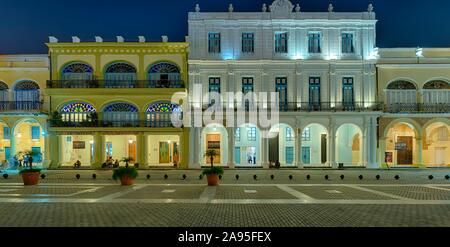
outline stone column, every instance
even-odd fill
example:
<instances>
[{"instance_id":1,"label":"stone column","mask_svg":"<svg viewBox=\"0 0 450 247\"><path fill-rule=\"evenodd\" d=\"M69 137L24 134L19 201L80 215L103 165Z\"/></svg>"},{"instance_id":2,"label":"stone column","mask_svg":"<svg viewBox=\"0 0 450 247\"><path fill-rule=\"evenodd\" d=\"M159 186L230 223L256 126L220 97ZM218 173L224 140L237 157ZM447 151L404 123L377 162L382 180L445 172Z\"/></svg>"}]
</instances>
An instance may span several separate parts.
<instances>
[{"instance_id":1,"label":"stone column","mask_svg":"<svg viewBox=\"0 0 450 247\"><path fill-rule=\"evenodd\" d=\"M61 159L61 152L60 148L61 142L61 136L56 134L57 133L52 133L49 137L49 152L48 150L49 156L49 160L51 160L50 165L53 169L54 168L58 167Z\"/></svg>"},{"instance_id":2,"label":"stone column","mask_svg":"<svg viewBox=\"0 0 450 247\"><path fill-rule=\"evenodd\" d=\"M230 168L234 168L235 167L234 156L235 137L235 129L231 127L229 127L227 128L228 136L228 142L229 142L227 147L228 149L228 165Z\"/></svg>"},{"instance_id":3,"label":"stone column","mask_svg":"<svg viewBox=\"0 0 450 247\"><path fill-rule=\"evenodd\" d=\"M51 161L50 154L50 137L48 133L45 133L47 134L43 136L44 138L44 147L43 158L43 162L44 166L46 164L50 165L50 159Z\"/></svg>"},{"instance_id":4,"label":"stone column","mask_svg":"<svg viewBox=\"0 0 450 247\"><path fill-rule=\"evenodd\" d=\"M197 127L195 127L193 128L194 134L194 142L193 149L194 151L192 155L193 155L194 159L194 163L196 167L201 167L200 156L201 156L200 151L201 153L201 145L203 145L203 143L201 143L201 128Z\"/></svg>"},{"instance_id":5,"label":"stone column","mask_svg":"<svg viewBox=\"0 0 450 247\"><path fill-rule=\"evenodd\" d=\"M301 151L302 149L302 129L298 128L296 132L295 138L295 165L299 168L303 168L302 157Z\"/></svg>"},{"instance_id":6,"label":"stone column","mask_svg":"<svg viewBox=\"0 0 450 247\"><path fill-rule=\"evenodd\" d=\"M137 158L136 162L139 163L140 167L144 167L146 165L145 162L145 156L146 152L145 147L145 140L143 132L136 135L137 145Z\"/></svg>"},{"instance_id":7,"label":"stone column","mask_svg":"<svg viewBox=\"0 0 450 247\"><path fill-rule=\"evenodd\" d=\"M261 138L261 148L262 166L265 168L269 168L269 139L267 138Z\"/></svg>"},{"instance_id":8,"label":"stone column","mask_svg":"<svg viewBox=\"0 0 450 247\"><path fill-rule=\"evenodd\" d=\"M379 150L378 157L379 157L378 159L380 163L380 167L382 167L382 165L386 163L385 160L386 143L386 139L380 139Z\"/></svg>"},{"instance_id":9,"label":"stone column","mask_svg":"<svg viewBox=\"0 0 450 247\"><path fill-rule=\"evenodd\" d=\"M329 142L328 140L329 145L327 149L329 150L328 155L328 161L329 165L333 168L338 168L336 161L335 153L336 149L336 133L334 120L333 122L332 120L329 126Z\"/></svg>"},{"instance_id":10,"label":"stone column","mask_svg":"<svg viewBox=\"0 0 450 247\"><path fill-rule=\"evenodd\" d=\"M361 160L363 167L364 165L367 169L368 168L369 150L370 143L369 142L369 135L370 133L368 121L370 121L366 118L364 118L364 121L362 133L362 160Z\"/></svg>"},{"instance_id":11,"label":"stone column","mask_svg":"<svg viewBox=\"0 0 450 247\"><path fill-rule=\"evenodd\" d=\"M101 165L105 160L104 155L105 157L104 150L104 136L102 135L98 132L97 131L94 135L94 163L99 164Z\"/></svg>"},{"instance_id":12,"label":"stone column","mask_svg":"<svg viewBox=\"0 0 450 247\"><path fill-rule=\"evenodd\" d=\"M416 141L415 150L416 158L414 162L419 165L423 165L422 152L422 150L423 142L421 137L416 137L415 140Z\"/></svg>"},{"instance_id":13,"label":"stone column","mask_svg":"<svg viewBox=\"0 0 450 247\"><path fill-rule=\"evenodd\" d=\"M368 139L368 161L367 168L374 169L376 169L380 167L377 161L376 155L377 151L377 125L376 118L372 117L369 122L368 127L368 134L369 132Z\"/></svg>"}]
</instances>

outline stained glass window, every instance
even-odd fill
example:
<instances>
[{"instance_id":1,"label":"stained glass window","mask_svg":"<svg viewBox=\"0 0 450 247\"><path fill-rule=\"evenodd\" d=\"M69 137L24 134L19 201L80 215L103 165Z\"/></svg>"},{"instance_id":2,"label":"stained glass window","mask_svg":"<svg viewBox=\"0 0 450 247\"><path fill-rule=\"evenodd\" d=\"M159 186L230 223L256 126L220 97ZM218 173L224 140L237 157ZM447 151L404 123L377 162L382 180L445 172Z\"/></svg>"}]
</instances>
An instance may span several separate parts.
<instances>
[{"instance_id":1,"label":"stained glass window","mask_svg":"<svg viewBox=\"0 0 450 247\"><path fill-rule=\"evenodd\" d=\"M127 103L119 102L121 103L115 103L108 106L104 109L104 112L138 112L138 110L134 105Z\"/></svg>"},{"instance_id":2,"label":"stained glass window","mask_svg":"<svg viewBox=\"0 0 450 247\"><path fill-rule=\"evenodd\" d=\"M63 69L62 73L93 73L93 68L90 66L86 64L82 63L73 63L68 65Z\"/></svg>"},{"instance_id":3,"label":"stained glass window","mask_svg":"<svg viewBox=\"0 0 450 247\"><path fill-rule=\"evenodd\" d=\"M412 90L416 89L415 85L413 83L406 81L397 81L390 83L387 88L387 89L396 90Z\"/></svg>"},{"instance_id":4,"label":"stained glass window","mask_svg":"<svg viewBox=\"0 0 450 247\"><path fill-rule=\"evenodd\" d=\"M149 69L149 73L178 73L180 72L179 68L175 65L171 63L166 62L162 62L154 65Z\"/></svg>"},{"instance_id":5,"label":"stained glass window","mask_svg":"<svg viewBox=\"0 0 450 247\"><path fill-rule=\"evenodd\" d=\"M7 84L5 82L1 81L0 82L0 91L8 90L9 88Z\"/></svg>"},{"instance_id":6,"label":"stained glass window","mask_svg":"<svg viewBox=\"0 0 450 247\"><path fill-rule=\"evenodd\" d=\"M115 63L111 65L106 69L106 73L136 73L136 68L133 66L127 63Z\"/></svg>"},{"instance_id":7,"label":"stained glass window","mask_svg":"<svg viewBox=\"0 0 450 247\"><path fill-rule=\"evenodd\" d=\"M64 106L61 110L61 112L68 113L72 113L79 112L83 113L88 112L96 112L96 110L92 105L85 103L79 102L75 102Z\"/></svg>"},{"instance_id":8,"label":"stained glass window","mask_svg":"<svg viewBox=\"0 0 450 247\"><path fill-rule=\"evenodd\" d=\"M4 102L8 101L8 85L5 83L1 81L0 82L0 102ZM7 106L5 104L1 104L0 107L3 108Z\"/></svg>"},{"instance_id":9,"label":"stained glass window","mask_svg":"<svg viewBox=\"0 0 450 247\"><path fill-rule=\"evenodd\" d=\"M37 83L33 81L30 81L26 80L28 81L23 81L18 83L15 87L14 90L19 91L24 91L39 90L39 87Z\"/></svg>"},{"instance_id":10,"label":"stained glass window","mask_svg":"<svg viewBox=\"0 0 450 247\"><path fill-rule=\"evenodd\" d=\"M158 102L160 103L156 103L149 106L146 112L150 113L152 112L161 113L180 112L181 110L181 109L178 105L167 102Z\"/></svg>"},{"instance_id":11,"label":"stained glass window","mask_svg":"<svg viewBox=\"0 0 450 247\"><path fill-rule=\"evenodd\" d=\"M444 81L432 81L430 82L429 82L424 85L424 89L450 89L450 84Z\"/></svg>"}]
</instances>

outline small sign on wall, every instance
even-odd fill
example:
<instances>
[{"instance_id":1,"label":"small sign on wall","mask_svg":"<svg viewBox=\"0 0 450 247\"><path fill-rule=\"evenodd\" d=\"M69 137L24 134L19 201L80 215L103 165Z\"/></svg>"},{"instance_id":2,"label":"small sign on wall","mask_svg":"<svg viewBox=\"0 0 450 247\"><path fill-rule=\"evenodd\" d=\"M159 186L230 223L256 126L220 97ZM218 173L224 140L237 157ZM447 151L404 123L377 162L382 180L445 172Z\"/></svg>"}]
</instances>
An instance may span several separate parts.
<instances>
[{"instance_id":1,"label":"small sign on wall","mask_svg":"<svg viewBox=\"0 0 450 247\"><path fill-rule=\"evenodd\" d=\"M85 141L73 141L73 149L85 149Z\"/></svg>"},{"instance_id":2,"label":"small sign on wall","mask_svg":"<svg viewBox=\"0 0 450 247\"><path fill-rule=\"evenodd\" d=\"M407 144L404 142L397 142L395 145L395 150L401 151L402 150L406 150Z\"/></svg>"},{"instance_id":3,"label":"small sign on wall","mask_svg":"<svg viewBox=\"0 0 450 247\"><path fill-rule=\"evenodd\" d=\"M385 162L388 163L392 163L393 161L393 152L385 152Z\"/></svg>"}]
</instances>

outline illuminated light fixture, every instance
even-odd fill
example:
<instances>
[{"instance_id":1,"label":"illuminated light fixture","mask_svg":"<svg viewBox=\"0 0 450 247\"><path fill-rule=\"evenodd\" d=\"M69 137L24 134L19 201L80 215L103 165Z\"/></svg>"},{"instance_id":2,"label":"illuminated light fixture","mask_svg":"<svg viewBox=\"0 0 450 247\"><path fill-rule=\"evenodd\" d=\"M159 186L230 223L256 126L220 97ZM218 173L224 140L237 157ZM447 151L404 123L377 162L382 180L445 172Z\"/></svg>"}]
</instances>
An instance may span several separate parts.
<instances>
[{"instance_id":1,"label":"illuminated light fixture","mask_svg":"<svg viewBox=\"0 0 450 247\"><path fill-rule=\"evenodd\" d=\"M88 142L91 144L94 144L94 141L92 140Z\"/></svg>"},{"instance_id":2,"label":"illuminated light fixture","mask_svg":"<svg viewBox=\"0 0 450 247\"><path fill-rule=\"evenodd\" d=\"M337 60L337 56L333 54L334 55L330 55L328 60Z\"/></svg>"},{"instance_id":3,"label":"illuminated light fixture","mask_svg":"<svg viewBox=\"0 0 450 247\"><path fill-rule=\"evenodd\" d=\"M294 55L292 58L295 60L301 60L305 58L301 55L299 54L298 54Z\"/></svg>"},{"instance_id":4,"label":"illuminated light fixture","mask_svg":"<svg viewBox=\"0 0 450 247\"><path fill-rule=\"evenodd\" d=\"M17 135L18 138L21 138L22 137L22 133L19 132Z\"/></svg>"},{"instance_id":5,"label":"illuminated light fixture","mask_svg":"<svg viewBox=\"0 0 450 247\"><path fill-rule=\"evenodd\" d=\"M132 144L134 142L131 138L128 142L130 143L128 144Z\"/></svg>"},{"instance_id":6,"label":"illuminated light fixture","mask_svg":"<svg viewBox=\"0 0 450 247\"><path fill-rule=\"evenodd\" d=\"M379 48L377 47L376 46L368 57L370 59L377 59L379 56Z\"/></svg>"},{"instance_id":7,"label":"illuminated light fixture","mask_svg":"<svg viewBox=\"0 0 450 247\"><path fill-rule=\"evenodd\" d=\"M168 142L170 145L171 141L171 140L169 140Z\"/></svg>"},{"instance_id":8,"label":"illuminated light fixture","mask_svg":"<svg viewBox=\"0 0 450 247\"><path fill-rule=\"evenodd\" d=\"M423 48L418 47L416 50L416 57L423 57Z\"/></svg>"}]
</instances>

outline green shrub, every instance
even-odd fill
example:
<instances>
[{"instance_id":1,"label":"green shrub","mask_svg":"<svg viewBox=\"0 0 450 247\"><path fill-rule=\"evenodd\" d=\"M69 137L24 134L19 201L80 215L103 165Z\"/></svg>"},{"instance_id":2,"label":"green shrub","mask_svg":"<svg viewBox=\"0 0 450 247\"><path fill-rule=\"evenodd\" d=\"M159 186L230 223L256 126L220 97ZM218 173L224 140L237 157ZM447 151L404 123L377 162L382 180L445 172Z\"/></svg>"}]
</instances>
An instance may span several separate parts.
<instances>
[{"instance_id":1,"label":"green shrub","mask_svg":"<svg viewBox=\"0 0 450 247\"><path fill-rule=\"evenodd\" d=\"M116 180L121 179L123 176L128 175L130 178L135 179L137 178L138 174L138 172L136 168L134 167L121 167L117 169L114 169L113 172L113 179Z\"/></svg>"},{"instance_id":2,"label":"green shrub","mask_svg":"<svg viewBox=\"0 0 450 247\"><path fill-rule=\"evenodd\" d=\"M207 168L202 171L202 175L210 175L214 174L221 175L224 173L224 169L222 167L218 167L217 166L213 167Z\"/></svg>"}]
</instances>

